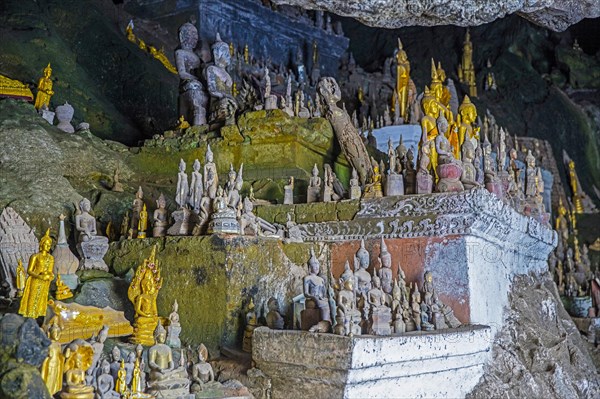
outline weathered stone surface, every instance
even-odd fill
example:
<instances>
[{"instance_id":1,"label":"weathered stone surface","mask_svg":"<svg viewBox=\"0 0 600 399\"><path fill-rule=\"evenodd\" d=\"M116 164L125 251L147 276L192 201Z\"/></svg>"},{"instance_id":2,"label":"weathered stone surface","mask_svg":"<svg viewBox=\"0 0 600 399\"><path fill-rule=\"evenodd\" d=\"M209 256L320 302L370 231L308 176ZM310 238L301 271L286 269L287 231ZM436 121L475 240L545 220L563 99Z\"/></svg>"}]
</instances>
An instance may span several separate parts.
<instances>
[{"instance_id":1,"label":"weathered stone surface","mask_svg":"<svg viewBox=\"0 0 600 399\"><path fill-rule=\"evenodd\" d=\"M486 367L484 377L468 397L472 399L498 397L596 398L600 396L600 378L586 347L576 327L562 305L555 285L547 274L541 278L535 279L529 276L521 276L515 279L502 327L496 337L492 350L493 355L492 360Z\"/></svg>"},{"instance_id":2,"label":"weathered stone surface","mask_svg":"<svg viewBox=\"0 0 600 399\"><path fill-rule=\"evenodd\" d=\"M396 397L401 388L401 397L462 397L478 382L483 372L483 366L490 358L491 332L489 327L479 326L469 326L450 331L446 330L429 333L411 333L398 336L381 337L367 336L346 337L330 334L316 334L298 331L271 330L262 326L254 331L253 359L261 370L272 379L274 398L303 397L309 392L312 398L385 398Z\"/></svg>"},{"instance_id":3,"label":"weathered stone surface","mask_svg":"<svg viewBox=\"0 0 600 399\"><path fill-rule=\"evenodd\" d=\"M50 341L38 326L34 319L26 318L16 314L6 314L0 320L0 397L10 399L33 398L50 399L51 397L40 375L38 368L48 354L48 348Z\"/></svg>"},{"instance_id":4,"label":"weathered stone surface","mask_svg":"<svg viewBox=\"0 0 600 399\"><path fill-rule=\"evenodd\" d=\"M407 2L401 2L394 0L364 0L358 1L336 0L273 0L277 4L287 4L329 11L339 15L353 17L368 25L387 28L397 28L416 25L427 26L452 24L462 26L471 26L485 24L504 17L509 14L516 13L538 24L553 30L561 31L584 18L592 18L600 16L600 6L596 0L577 1L569 0L546 0L533 3L525 0L497 1L476 0L458 1L422 0Z\"/></svg>"},{"instance_id":5,"label":"weathered stone surface","mask_svg":"<svg viewBox=\"0 0 600 399\"><path fill-rule=\"evenodd\" d=\"M133 306L127 297L127 292L129 284L126 280L118 278L106 278L94 279L85 282L81 285L79 293L75 297L74 301L82 305L100 307L98 308L110 307L118 311L123 311L127 320L133 320L134 314Z\"/></svg>"},{"instance_id":6,"label":"weathered stone surface","mask_svg":"<svg viewBox=\"0 0 600 399\"><path fill-rule=\"evenodd\" d=\"M152 246L158 243L159 247L156 256L164 281L157 300L159 315L166 316L171 312L173 302L177 299L182 329L180 337L182 344L196 346L203 342L214 354L219 346L236 346L240 344L243 327L244 306L252 295L257 310L263 309L269 298L274 295L282 304L291 305L292 298L302 292L302 282L311 245L299 243L295 244L282 244L281 240L258 237L214 235L199 237L168 237L157 239L135 239L112 243L106 258L107 263L119 274L125 274L130 269L138 266L142 259L149 256ZM125 300L127 291L119 292ZM327 256L325 249L323 257ZM284 313L290 312L285 308Z\"/></svg>"}]
</instances>

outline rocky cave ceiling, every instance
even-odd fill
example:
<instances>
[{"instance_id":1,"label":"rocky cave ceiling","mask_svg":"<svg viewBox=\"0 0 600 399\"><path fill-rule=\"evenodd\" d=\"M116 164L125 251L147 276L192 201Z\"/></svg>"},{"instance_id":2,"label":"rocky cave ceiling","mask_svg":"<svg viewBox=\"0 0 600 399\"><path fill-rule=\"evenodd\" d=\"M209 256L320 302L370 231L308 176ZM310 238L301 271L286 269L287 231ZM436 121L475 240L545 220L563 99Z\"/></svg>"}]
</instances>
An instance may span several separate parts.
<instances>
[{"instance_id":1,"label":"rocky cave ceiling","mask_svg":"<svg viewBox=\"0 0 600 399\"><path fill-rule=\"evenodd\" d=\"M426 26L445 25L473 26L491 22L507 15L515 13L537 24L555 31L562 31L584 18L595 18L600 16L600 0L273 0L275 4L300 6L307 9L315 9L327 11L343 16L353 17L370 26L386 28L397 28L416 25Z\"/></svg>"}]
</instances>

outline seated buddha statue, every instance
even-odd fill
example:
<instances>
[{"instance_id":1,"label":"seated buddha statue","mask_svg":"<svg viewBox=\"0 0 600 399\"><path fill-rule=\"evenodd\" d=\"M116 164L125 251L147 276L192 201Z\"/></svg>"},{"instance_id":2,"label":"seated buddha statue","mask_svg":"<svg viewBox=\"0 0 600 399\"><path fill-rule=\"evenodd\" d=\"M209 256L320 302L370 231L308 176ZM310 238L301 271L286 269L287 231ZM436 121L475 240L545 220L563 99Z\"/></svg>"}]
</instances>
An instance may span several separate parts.
<instances>
[{"instance_id":1,"label":"seated buddha statue","mask_svg":"<svg viewBox=\"0 0 600 399\"><path fill-rule=\"evenodd\" d=\"M71 356L73 357L72 362L72 367L65 372L65 387L60 395L62 399L94 399L94 387L86 385L85 371L89 365L86 366L83 361L83 354L76 348L72 349L68 348L66 352L68 361Z\"/></svg>"},{"instance_id":2,"label":"seated buddha statue","mask_svg":"<svg viewBox=\"0 0 600 399\"><path fill-rule=\"evenodd\" d=\"M150 369L148 387L149 385L149 393L157 395L159 397L177 397L178 392L181 391L181 395L189 393L190 380L189 382L187 371L184 366L176 367L173 358L173 354L171 348L165 344L167 332L159 322L154 332L154 339L156 343L148 349L148 365Z\"/></svg>"}]
</instances>

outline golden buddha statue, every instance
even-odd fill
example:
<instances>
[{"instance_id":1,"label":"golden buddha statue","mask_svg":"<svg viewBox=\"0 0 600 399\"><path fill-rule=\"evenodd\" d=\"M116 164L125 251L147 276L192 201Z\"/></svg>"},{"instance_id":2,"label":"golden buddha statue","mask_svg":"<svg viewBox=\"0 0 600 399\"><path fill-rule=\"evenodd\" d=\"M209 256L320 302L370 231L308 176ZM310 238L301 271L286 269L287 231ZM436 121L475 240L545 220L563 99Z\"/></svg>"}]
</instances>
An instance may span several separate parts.
<instances>
[{"instance_id":1,"label":"golden buddha statue","mask_svg":"<svg viewBox=\"0 0 600 399\"><path fill-rule=\"evenodd\" d=\"M246 313L245 317L246 321L245 329L243 337L243 351L250 353L252 352L252 344L253 332L258 326L257 316L255 309L255 305L252 296L247 306Z\"/></svg>"},{"instance_id":2,"label":"golden buddha statue","mask_svg":"<svg viewBox=\"0 0 600 399\"><path fill-rule=\"evenodd\" d=\"M465 40L463 44L463 51L461 64L459 64L458 75L461 83L469 85L469 94L472 98L477 96L476 81L475 71L473 63L473 46L471 41L469 28L467 30Z\"/></svg>"},{"instance_id":3,"label":"golden buddha statue","mask_svg":"<svg viewBox=\"0 0 600 399\"><path fill-rule=\"evenodd\" d=\"M51 343L48 349L48 355L42 364L40 371L41 376L51 395L54 395L62 389L63 381L63 373L65 357L64 357L59 339L61 334L61 330L56 320L49 326L47 333Z\"/></svg>"},{"instance_id":4,"label":"golden buddha statue","mask_svg":"<svg viewBox=\"0 0 600 399\"><path fill-rule=\"evenodd\" d=\"M94 388L86 384L85 371L92 365L93 351L90 347L81 348L77 345L72 344L66 349L65 374L65 382L66 386L60 395L62 399L94 399ZM89 351L83 351L79 349L89 349ZM91 351L91 355L87 355L85 354Z\"/></svg>"},{"instance_id":5,"label":"golden buddha statue","mask_svg":"<svg viewBox=\"0 0 600 399\"><path fill-rule=\"evenodd\" d=\"M18 263L16 271L16 279L17 297L19 298L23 296L23 292L25 287L25 282L27 277L21 259L18 259Z\"/></svg>"},{"instance_id":6,"label":"golden buddha statue","mask_svg":"<svg viewBox=\"0 0 600 399\"><path fill-rule=\"evenodd\" d=\"M439 80L442 82L443 88L441 99L440 101L444 106L449 107L449 104L451 99L451 95L450 91L445 83L447 78L445 71L442 67L440 62L438 60L438 65L436 70Z\"/></svg>"},{"instance_id":7,"label":"golden buddha statue","mask_svg":"<svg viewBox=\"0 0 600 399\"><path fill-rule=\"evenodd\" d=\"M362 86L359 86L357 95L359 103L362 104L364 103L364 92Z\"/></svg>"},{"instance_id":8,"label":"golden buddha statue","mask_svg":"<svg viewBox=\"0 0 600 399\"><path fill-rule=\"evenodd\" d=\"M430 160L430 167L437 181L437 176L438 154L435 145L435 141L438 134L439 134L437 126L437 117L439 114L439 104L432 92L426 86L424 95L421 101L421 104L423 109L424 115L421 119L422 136L419 147L424 143L428 143L431 147L429 156Z\"/></svg>"},{"instance_id":9,"label":"golden buddha statue","mask_svg":"<svg viewBox=\"0 0 600 399\"><path fill-rule=\"evenodd\" d=\"M558 214L555 221L555 230L557 230L562 238L564 243L566 243L568 239L568 225L567 216L568 212L564 205L561 197L559 197Z\"/></svg>"},{"instance_id":10,"label":"golden buddha statue","mask_svg":"<svg viewBox=\"0 0 600 399\"><path fill-rule=\"evenodd\" d=\"M432 58L431 63L431 78L430 91L432 95L438 103L438 108L443 112L444 116L448 122L450 127L454 121L454 116L451 110L447 106L443 104L442 100L444 95L444 87L441 80L437 73L437 69L435 65L435 62ZM445 134L448 132L441 132L440 133Z\"/></svg>"},{"instance_id":11,"label":"golden buddha statue","mask_svg":"<svg viewBox=\"0 0 600 399\"><path fill-rule=\"evenodd\" d=\"M136 273L130 285L128 292L128 296L134 305L135 315L134 330L131 342L144 345L154 345L154 332L159 321L156 302L159 290L162 285L162 280L158 263L155 258L156 252L156 247L155 245L149 258L144 260L142 264L137 268Z\"/></svg>"},{"instance_id":12,"label":"golden buddha statue","mask_svg":"<svg viewBox=\"0 0 600 399\"><path fill-rule=\"evenodd\" d=\"M458 134L459 138L459 144L462 148L462 145L466 139L470 140L476 149L479 144L479 135L480 127L473 128L473 124L476 120L477 116L477 111L475 105L471 102L469 97L466 94L463 101L459 107L458 112L459 110L460 122L456 124L459 126Z\"/></svg>"},{"instance_id":13,"label":"golden buddha statue","mask_svg":"<svg viewBox=\"0 0 600 399\"><path fill-rule=\"evenodd\" d=\"M137 42L135 34L133 32L134 25L132 20L130 20L125 30L127 38L129 41L135 44Z\"/></svg>"},{"instance_id":14,"label":"golden buddha statue","mask_svg":"<svg viewBox=\"0 0 600 399\"><path fill-rule=\"evenodd\" d=\"M49 63L43 72L43 77L40 78L38 82L35 103L35 107L38 111L44 106L49 107L50 100L55 91L52 91L53 83L50 77L51 77L52 69Z\"/></svg>"},{"instance_id":15,"label":"golden buddha statue","mask_svg":"<svg viewBox=\"0 0 600 399\"><path fill-rule=\"evenodd\" d=\"M33 95L29 87L25 84L17 80L11 79L3 75L0 75L0 97L5 97L22 99L28 101L33 101Z\"/></svg>"},{"instance_id":16,"label":"golden buddha statue","mask_svg":"<svg viewBox=\"0 0 600 399\"><path fill-rule=\"evenodd\" d=\"M572 200L573 206L575 213L581 214L584 210L580 195L578 189L578 180L575 169L575 164L573 160L570 160L568 164L569 170L569 181L572 192Z\"/></svg>"},{"instance_id":17,"label":"golden buddha statue","mask_svg":"<svg viewBox=\"0 0 600 399\"><path fill-rule=\"evenodd\" d=\"M190 126L189 122L186 121L183 115L181 115L178 120L178 124L175 128L175 129L180 130L184 130L190 127Z\"/></svg>"},{"instance_id":18,"label":"golden buddha statue","mask_svg":"<svg viewBox=\"0 0 600 399\"><path fill-rule=\"evenodd\" d=\"M363 198L379 198L383 196L382 187L382 182L381 184L382 177L380 171L380 167L373 157L371 157L371 161L373 173L370 180L370 183L366 184L363 196Z\"/></svg>"},{"instance_id":19,"label":"golden buddha statue","mask_svg":"<svg viewBox=\"0 0 600 399\"><path fill-rule=\"evenodd\" d=\"M250 59L249 58L249 49L247 43L244 47L243 55L244 61L245 64L249 64Z\"/></svg>"},{"instance_id":20,"label":"golden buddha statue","mask_svg":"<svg viewBox=\"0 0 600 399\"><path fill-rule=\"evenodd\" d=\"M230 56L233 58L235 55L235 48L233 42L230 42L229 44L229 48Z\"/></svg>"},{"instance_id":21,"label":"golden buddha statue","mask_svg":"<svg viewBox=\"0 0 600 399\"><path fill-rule=\"evenodd\" d=\"M237 88L237 83L235 82L233 82L232 87L232 93L233 97L237 97L239 93L239 90Z\"/></svg>"},{"instance_id":22,"label":"golden buddha statue","mask_svg":"<svg viewBox=\"0 0 600 399\"><path fill-rule=\"evenodd\" d=\"M399 107L400 115L406 123L408 120L408 106L410 74L410 63L406 53L403 48L400 38L398 38L398 48L396 52L396 70L397 74L396 79L395 95L392 98L392 109L396 109L396 101L399 101Z\"/></svg>"},{"instance_id":23,"label":"golden buddha statue","mask_svg":"<svg viewBox=\"0 0 600 399\"><path fill-rule=\"evenodd\" d=\"M115 391L120 394L124 394L127 390L126 372L124 359L121 359L120 367L118 371L117 372L117 379L115 382Z\"/></svg>"},{"instance_id":24,"label":"golden buddha statue","mask_svg":"<svg viewBox=\"0 0 600 399\"><path fill-rule=\"evenodd\" d=\"M141 212L140 210L140 215L138 223L138 233L137 238L146 238L146 234L148 217L148 213L146 209L146 204L144 203Z\"/></svg>"},{"instance_id":25,"label":"golden buddha statue","mask_svg":"<svg viewBox=\"0 0 600 399\"><path fill-rule=\"evenodd\" d=\"M57 273L55 298L58 300L62 300L67 299L73 297L73 294L70 289L62 280L60 274L58 274Z\"/></svg>"},{"instance_id":26,"label":"golden buddha statue","mask_svg":"<svg viewBox=\"0 0 600 399\"><path fill-rule=\"evenodd\" d=\"M51 247L52 241L49 235L50 231L49 228L40 241L39 246L40 252L32 255L29 260L28 271L29 276L26 281L25 286L18 313L25 317L35 318L46 315L49 289L51 281L54 279L53 268L54 270L54 258L49 252Z\"/></svg>"}]
</instances>

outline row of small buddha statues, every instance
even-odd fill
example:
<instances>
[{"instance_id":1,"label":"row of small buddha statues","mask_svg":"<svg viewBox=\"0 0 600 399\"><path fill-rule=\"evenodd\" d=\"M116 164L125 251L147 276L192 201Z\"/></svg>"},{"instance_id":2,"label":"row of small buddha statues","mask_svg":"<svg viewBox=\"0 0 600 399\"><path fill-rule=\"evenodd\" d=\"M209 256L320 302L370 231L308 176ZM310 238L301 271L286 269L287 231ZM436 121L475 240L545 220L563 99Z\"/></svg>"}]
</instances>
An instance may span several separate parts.
<instances>
[{"instance_id":1,"label":"row of small buddha statues","mask_svg":"<svg viewBox=\"0 0 600 399\"><path fill-rule=\"evenodd\" d=\"M369 252L365 248L363 239L354 261L354 271L350 268L350 263L346 261L344 272L336 279L330 274L329 283L320 275L320 264L313 250L308 262L309 274L303 279L303 290L306 308L301 312L301 329L319 332L333 332L340 335L387 335L419 330L427 331L458 327L462 324L454 315L453 310L441 301L433 285L433 276L431 272L425 272L423 285L420 290L416 282L408 284L405 279L405 275L399 264L396 278L393 277L392 258L382 237L380 244L380 253L372 272L367 271L371 265Z\"/></svg>"}]
</instances>

